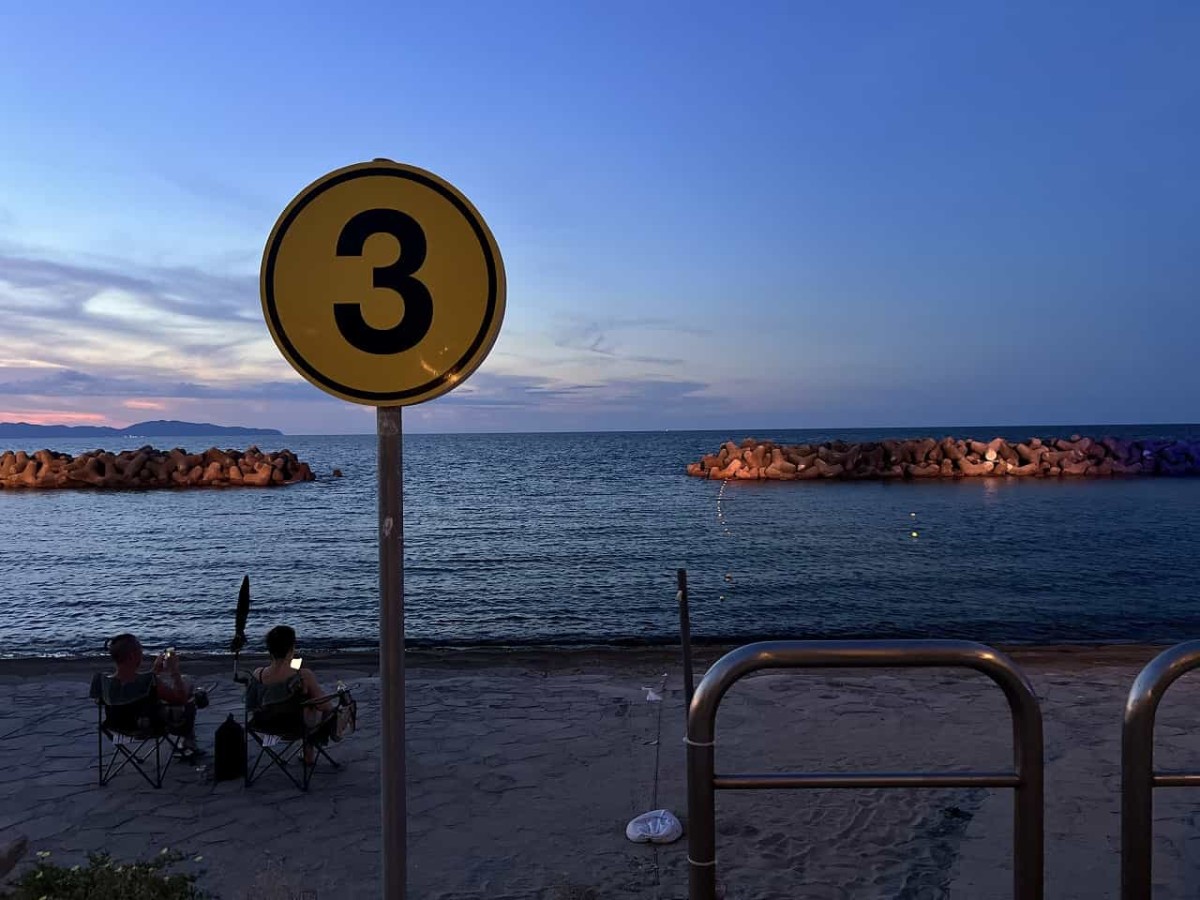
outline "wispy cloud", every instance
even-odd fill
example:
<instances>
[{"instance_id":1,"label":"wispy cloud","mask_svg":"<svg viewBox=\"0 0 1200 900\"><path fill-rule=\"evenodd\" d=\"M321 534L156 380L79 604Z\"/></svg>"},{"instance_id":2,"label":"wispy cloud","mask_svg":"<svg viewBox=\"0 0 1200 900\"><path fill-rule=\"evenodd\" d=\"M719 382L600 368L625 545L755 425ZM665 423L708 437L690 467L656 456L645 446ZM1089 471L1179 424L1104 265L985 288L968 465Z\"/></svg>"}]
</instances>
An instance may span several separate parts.
<instances>
[{"instance_id":1,"label":"wispy cloud","mask_svg":"<svg viewBox=\"0 0 1200 900\"><path fill-rule=\"evenodd\" d=\"M160 380L167 378L212 385L295 379L274 348L258 310L257 287L253 278L215 275L184 268L129 273L26 257L0 255L0 313L6 322L0 357L32 367L61 368L95 377Z\"/></svg>"},{"instance_id":2,"label":"wispy cloud","mask_svg":"<svg viewBox=\"0 0 1200 900\"><path fill-rule=\"evenodd\" d=\"M590 318L571 316L561 318L552 329L554 344L563 349L623 362L670 367L683 365L684 361L681 357L642 353L630 346L649 341L661 346L663 335L707 335L706 330L663 318Z\"/></svg>"},{"instance_id":3,"label":"wispy cloud","mask_svg":"<svg viewBox=\"0 0 1200 900\"><path fill-rule=\"evenodd\" d=\"M133 410L151 410L162 411L168 408L166 402L143 399L130 399L124 401L121 405L125 408Z\"/></svg>"},{"instance_id":4,"label":"wispy cloud","mask_svg":"<svg viewBox=\"0 0 1200 900\"><path fill-rule=\"evenodd\" d=\"M116 266L113 261L63 262L26 253L0 253L0 314L7 325L0 339L0 392L26 421L74 421L73 415L88 415L87 421L120 418L125 411L193 412L203 417L242 402L248 410L293 416L301 409L300 422L317 421L336 406L342 423L359 421L343 403L329 400L297 376L279 355L262 320L255 278L175 267ZM671 344L671 335L701 335L707 332L659 318L591 318L568 316L555 320L537 341L514 339L465 384L420 416L432 422L469 428L475 423L511 421L518 414L528 427L555 427L555 419L653 411L702 395L708 385L681 374L682 357L650 351ZM273 421L262 423L288 428L289 422Z\"/></svg>"},{"instance_id":5,"label":"wispy cloud","mask_svg":"<svg viewBox=\"0 0 1200 900\"><path fill-rule=\"evenodd\" d=\"M225 179L214 177L210 173L197 168L186 170L174 167L161 169L156 174L164 183L202 200L253 214L257 217L275 214L275 203L269 198Z\"/></svg>"},{"instance_id":6,"label":"wispy cloud","mask_svg":"<svg viewBox=\"0 0 1200 900\"><path fill-rule=\"evenodd\" d=\"M10 395L42 396L121 397L147 393L162 397L197 399L304 399L311 396L314 389L302 381L206 384L186 381L144 380L134 377L94 375L71 369L57 368L46 374L45 368L27 369L0 367L0 389Z\"/></svg>"},{"instance_id":7,"label":"wispy cloud","mask_svg":"<svg viewBox=\"0 0 1200 900\"><path fill-rule=\"evenodd\" d=\"M655 378L614 380L591 383L575 383L559 381L542 376L524 376L487 372L479 372L459 389L440 400L443 405L464 408L493 408L524 409L537 408L543 412L563 411L583 405L596 411L641 408L653 409L703 393L708 387L704 382Z\"/></svg>"},{"instance_id":8,"label":"wispy cloud","mask_svg":"<svg viewBox=\"0 0 1200 900\"><path fill-rule=\"evenodd\" d=\"M527 376L481 371L459 389L433 403L406 412L407 421L415 421L419 430L491 430L498 431L643 429L666 427L688 427L696 408L708 408L715 414L731 407L727 400L707 395L708 385L700 381L659 378L631 378L578 384L542 376Z\"/></svg>"}]
</instances>

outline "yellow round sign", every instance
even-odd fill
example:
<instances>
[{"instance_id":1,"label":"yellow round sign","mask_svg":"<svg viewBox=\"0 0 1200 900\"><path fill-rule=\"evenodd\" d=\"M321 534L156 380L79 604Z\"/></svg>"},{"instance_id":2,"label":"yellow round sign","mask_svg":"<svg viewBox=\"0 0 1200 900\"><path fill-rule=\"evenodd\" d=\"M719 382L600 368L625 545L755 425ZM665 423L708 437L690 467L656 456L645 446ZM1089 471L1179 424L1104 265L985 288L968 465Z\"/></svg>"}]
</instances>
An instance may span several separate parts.
<instances>
[{"instance_id":1,"label":"yellow round sign","mask_svg":"<svg viewBox=\"0 0 1200 900\"><path fill-rule=\"evenodd\" d=\"M264 250L260 286L264 316L277 347L294 368L316 386L347 401L377 406L414 405L450 391L478 367L496 341L505 309L505 275L498 247L481 215L455 187L425 170L384 160L337 169L308 186L283 210Z\"/></svg>"}]
</instances>

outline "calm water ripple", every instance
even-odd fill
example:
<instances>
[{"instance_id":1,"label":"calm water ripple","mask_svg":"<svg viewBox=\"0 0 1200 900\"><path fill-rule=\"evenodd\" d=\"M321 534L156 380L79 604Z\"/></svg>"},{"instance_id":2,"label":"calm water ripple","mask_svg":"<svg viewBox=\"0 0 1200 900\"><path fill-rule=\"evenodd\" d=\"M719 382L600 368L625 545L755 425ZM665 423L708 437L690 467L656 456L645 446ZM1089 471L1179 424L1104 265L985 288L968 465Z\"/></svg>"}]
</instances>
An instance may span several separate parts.
<instances>
[{"instance_id":1,"label":"calm water ripple","mask_svg":"<svg viewBox=\"0 0 1200 900\"><path fill-rule=\"evenodd\" d=\"M405 443L407 630L413 643L507 643L665 641L675 636L674 570L689 568L695 632L701 639L861 636L954 636L990 641L1158 641L1200 636L1200 479L943 481L915 483L720 483L687 478L682 467L736 433L679 433L408 436ZM290 447L313 466L320 480L279 490L0 493L0 655L95 652L110 632L136 629L152 648L172 644L193 652L217 650L231 638L233 605L243 573L252 575L251 636L282 620L296 625L306 646L370 647L378 630L374 436L263 438L262 450ZM976 438L1108 434L1127 437L1200 437L1197 426L1099 427L938 430ZM763 432L754 437L790 441L920 436L920 431ZM179 440L191 450L230 445L229 438ZM56 441L51 448L76 452L95 448L79 441Z\"/></svg>"}]
</instances>

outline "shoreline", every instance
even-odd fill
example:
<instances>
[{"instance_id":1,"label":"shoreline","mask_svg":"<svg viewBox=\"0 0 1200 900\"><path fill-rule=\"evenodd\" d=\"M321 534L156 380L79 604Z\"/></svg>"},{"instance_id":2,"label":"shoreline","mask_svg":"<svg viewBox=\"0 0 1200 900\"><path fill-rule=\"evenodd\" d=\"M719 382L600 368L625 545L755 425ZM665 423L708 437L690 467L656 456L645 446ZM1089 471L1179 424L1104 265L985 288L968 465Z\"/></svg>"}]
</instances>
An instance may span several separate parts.
<instances>
[{"instance_id":1,"label":"shoreline","mask_svg":"<svg viewBox=\"0 0 1200 900\"><path fill-rule=\"evenodd\" d=\"M582 668L621 669L667 668L678 670L682 664L680 646L667 644L611 645L576 646L550 645L435 647L411 647L406 650L406 669L475 671L480 669L516 667L559 672ZM1155 643L987 644L1012 658L1018 665L1067 669L1143 665L1176 642ZM39 656L0 658L0 677L47 677L88 674L111 665L106 655L83 656ZM303 654L302 658L320 669L378 672L378 650L325 651L317 650ZM186 673L207 677L232 672L233 657L230 653L190 656L181 654ZM745 642L693 643L693 652L697 681L707 666ZM239 668L252 669L267 662L266 653L254 653L242 655Z\"/></svg>"}]
</instances>

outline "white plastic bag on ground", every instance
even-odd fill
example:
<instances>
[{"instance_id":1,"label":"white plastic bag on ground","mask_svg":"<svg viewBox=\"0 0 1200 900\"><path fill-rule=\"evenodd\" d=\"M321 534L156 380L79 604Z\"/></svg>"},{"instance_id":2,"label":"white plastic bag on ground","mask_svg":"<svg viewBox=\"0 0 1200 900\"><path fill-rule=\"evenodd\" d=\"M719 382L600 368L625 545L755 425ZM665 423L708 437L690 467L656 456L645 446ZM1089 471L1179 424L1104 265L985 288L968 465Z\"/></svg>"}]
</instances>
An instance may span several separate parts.
<instances>
[{"instance_id":1,"label":"white plastic bag on ground","mask_svg":"<svg viewBox=\"0 0 1200 900\"><path fill-rule=\"evenodd\" d=\"M639 815L630 821L626 828L626 837L633 842L671 843L679 839L684 832L680 821L669 810L659 809Z\"/></svg>"}]
</instances>

